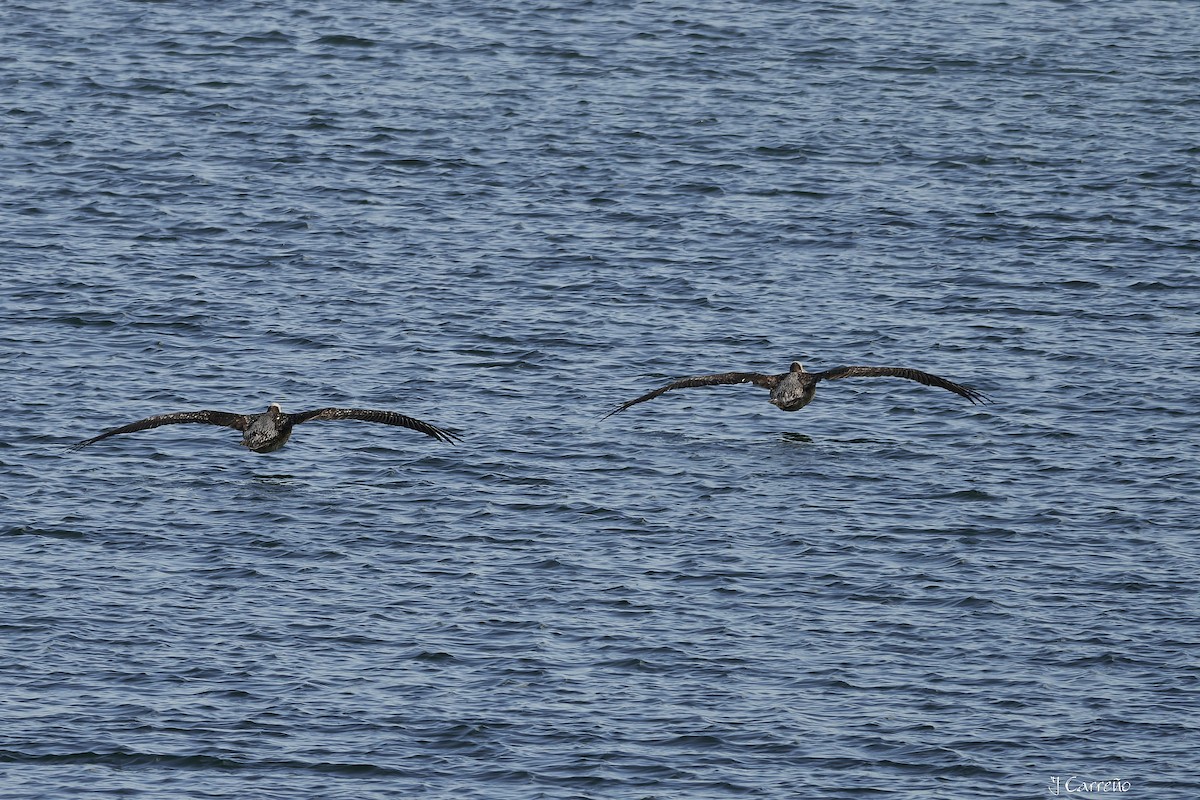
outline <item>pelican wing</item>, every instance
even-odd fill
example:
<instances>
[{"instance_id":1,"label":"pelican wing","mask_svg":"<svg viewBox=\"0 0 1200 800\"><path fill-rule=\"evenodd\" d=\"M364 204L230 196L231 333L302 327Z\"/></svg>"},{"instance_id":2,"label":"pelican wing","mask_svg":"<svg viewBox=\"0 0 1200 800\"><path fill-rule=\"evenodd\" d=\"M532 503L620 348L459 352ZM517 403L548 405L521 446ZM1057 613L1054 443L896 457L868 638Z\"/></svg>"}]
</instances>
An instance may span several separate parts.
<instances>
[{"instance_id":1,"label":"pelican wing","mask_svg":"<svg viewBox=\"0 0 1200 800\"><path fill-rule=\"evenodd\" d=\"M357 420L404 427L424 433L440 441L452 444L456 441L461 441L461 437L450 431L397 412L378 410L339 408L330 407L289 415L293 424L298 424L309 421L332 420Z\"/></svg>"},{"instance_id":2,"label":"pelican wing","mask_svg":"<svg viewBox=\"0 0 1200 800\"><path fill-rule=\"evenodd\" d=\"M714 385L724 385L749 383L769 389L774 387L781 377L750 372L731 372L725 373L691 377L681 379L668 384L627 402L618 405L612 410L604 415L603 419L626 410L636 404L653 399L671 390Z\"/></svg>"},{"instance_id":3,"label":"pelican wing","mask_svg":"<svg viewBox=\"0 0 1200 800\"><path fill-rule=\"evenodd\" d=\"M83 441L71 447L72 451L79 449L111 436L119 434L130 433L171 424L211 424L243 431L249 423L249 418L243 415L219 411L204 410L189 412L180 412L153 416L119 427L108 430L92 438Z\"/></svg>"},{"instance_id":4,"label":"pelican wing","mask_svg":"<svg viewBox=\"0 0 1200 800\"><path fill-rule=\"evenodd\" d=\"M895 367L855 366L842 366L821 372L812 374L818 380L836 380L857 377L897 377L915 381L924 385L942 388L955 393L967 399L974 404L994 402L982 393L968 386L958 384L935 375L915 369Z\"/></svg>"}]
</instances>

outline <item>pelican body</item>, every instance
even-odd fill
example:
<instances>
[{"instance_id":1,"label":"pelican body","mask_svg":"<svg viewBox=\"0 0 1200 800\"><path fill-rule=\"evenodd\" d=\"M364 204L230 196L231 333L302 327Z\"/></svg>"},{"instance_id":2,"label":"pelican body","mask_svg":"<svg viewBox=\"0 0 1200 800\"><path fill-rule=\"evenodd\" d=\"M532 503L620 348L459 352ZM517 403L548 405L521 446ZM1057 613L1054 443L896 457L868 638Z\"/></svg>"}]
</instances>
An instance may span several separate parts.
<instances>
[{"instance_id":1,"label":"pelican body","mask_svg":"<svg viewBox=\"0 0 1200 800\"><path fill-rule=\"evenodd\" d=\"M779 378L774 386L770 388L769 402L784 411L798 411L814 399L818 380L813 374L804 370L803 365L798 362L793 362L789 371L781 376L773 376Z\"/></svg>"},{"instance_id":2,"label":"pelican body","mask_svg":"<svg viewBox=\"0 0 1200 800\"><path fill-rule=\"evenodd\" d=\"M256 453L268 453L281 449L290 437L294 426L308 421L350 419L404 427L424 433L440 441L451 444L462 439L453 432L396 412L375 410L338 408L329 407L292 414L284 413L279 403L271 403L264 413L247 415L211 410L172 413L154 416L112 429L74 445L72 449L79 449L114 435L139 431L164 425L194 423L215 425L234 429L243 432L241 444Z\"/></svg>"}]
</instances>

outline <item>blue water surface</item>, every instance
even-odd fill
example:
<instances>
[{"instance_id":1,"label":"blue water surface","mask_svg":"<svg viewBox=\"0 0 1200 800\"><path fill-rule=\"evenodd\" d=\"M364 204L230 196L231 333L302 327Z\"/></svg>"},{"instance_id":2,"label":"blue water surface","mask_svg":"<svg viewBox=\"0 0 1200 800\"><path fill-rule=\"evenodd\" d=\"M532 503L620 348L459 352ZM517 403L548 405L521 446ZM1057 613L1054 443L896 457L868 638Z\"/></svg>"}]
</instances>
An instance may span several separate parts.
<instances>
[{"instance_id":1,"label":"blue water surface","mask_svg":"<svg viewBox=\"0 0 1200 800\"><path fill-rule=\"evenodd\" d=\"M610 2L124 2L15 0L0 6L0 259L3 263L0 446L0 794L7 800L74 797L215 798L1036 798L1091 784L1072 796L1191 800L1200 795L1198 707L1200 254L1200 7L1186 2ZM408 430L355 422L311 422L273 455L249 453L230 429L186 424L119 436L70 452L70 444L148 415L205 408L257 414L276 401L292 412L332 405L396 410L462 433L455 447ZM849 363L917 367L987 392L991 406L899 378L824 382L810 407L786 415L752 385L680 389L603 420L610 408L681 376L734 371L781 373L796 359L814 371Z\"/></svg>"}]
</instances>

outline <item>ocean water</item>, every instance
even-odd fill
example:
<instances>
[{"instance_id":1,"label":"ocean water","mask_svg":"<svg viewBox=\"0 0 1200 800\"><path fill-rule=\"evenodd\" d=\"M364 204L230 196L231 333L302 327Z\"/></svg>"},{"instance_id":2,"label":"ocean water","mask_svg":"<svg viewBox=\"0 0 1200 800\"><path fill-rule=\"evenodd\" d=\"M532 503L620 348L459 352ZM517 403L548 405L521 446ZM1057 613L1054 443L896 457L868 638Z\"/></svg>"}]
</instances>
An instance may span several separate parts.
<instances>
[{"instance_id":1,"label":"ocean water","mask_svg":"<svg viewBox=\"0 0 1200 800\"><path fill-rule=\"evenodd\" d=\"M587 2L122 2L13 0L0 6L0 257L3 261L0 454L0 797L27 798L983 798L1200 796L1199 554L1200 226L1200 7L1186 2ZM454 447L403 429L349 422L306 423L278 453L248 453L233 430L184 424L110 438L78 452L70 444L150 414L207 408L257 413L276 400L291 412L330 405L393 409L460 432ZM754 385L680 389L603 420L613 406L682 376L731 371L783 372L796 359L815 371L847 363L914 366L981 389L990 406L896 378L827 382L802 412L780 413Z\"/></svg>"}]
</instances>

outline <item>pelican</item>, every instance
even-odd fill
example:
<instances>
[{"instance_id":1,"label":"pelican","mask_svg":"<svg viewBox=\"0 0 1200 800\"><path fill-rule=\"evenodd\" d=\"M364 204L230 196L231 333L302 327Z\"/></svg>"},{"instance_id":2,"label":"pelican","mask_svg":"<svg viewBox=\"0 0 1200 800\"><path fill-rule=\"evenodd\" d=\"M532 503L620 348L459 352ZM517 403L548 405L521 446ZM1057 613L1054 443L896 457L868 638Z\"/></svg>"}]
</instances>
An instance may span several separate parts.
<instances>
[{"instance_id":1,"label":"pelican","mask_svg":"<svg viewBox=\"0 0 1200 800\"><path fill-rule=\"evenodd\" d=\"M923 371L909 368L878 366L842 366L820 372L808 372L800 362L793 361L788 372L773 375L751 372L732 372L691 377L680 379L617 406L602 418L608 417L626 410L632 406L655 398L671 390L704 386L749 383L770 390L769 402L784 411L798 411L814 399L817 384L822 381L859 377L898 377L949 390L967 399L973 404L990 403L991 399L974 389Z\"/></svg>"},{"instance_id":2,"label":"pelican","mask_svg":"<svg viewBox=\"0 0 1200 800\"><path fill-rule=\"evenodd\" d=\"M266 411L260 414L245 414L208 410L171 413L148 417L107 431L74 445L70 449L77 450L114 435L134 432L166 425L192 423L216 425L244 432L241 444L256 453L269 453L282 448L289 438L295 425L316 420L357 420L404 427L421 432L446 443L461 441L461 437L447 430L402 414L389 411L328 407L294 414L284 413L279 403L271 403Z\"/></svg>"}]
</instances>

